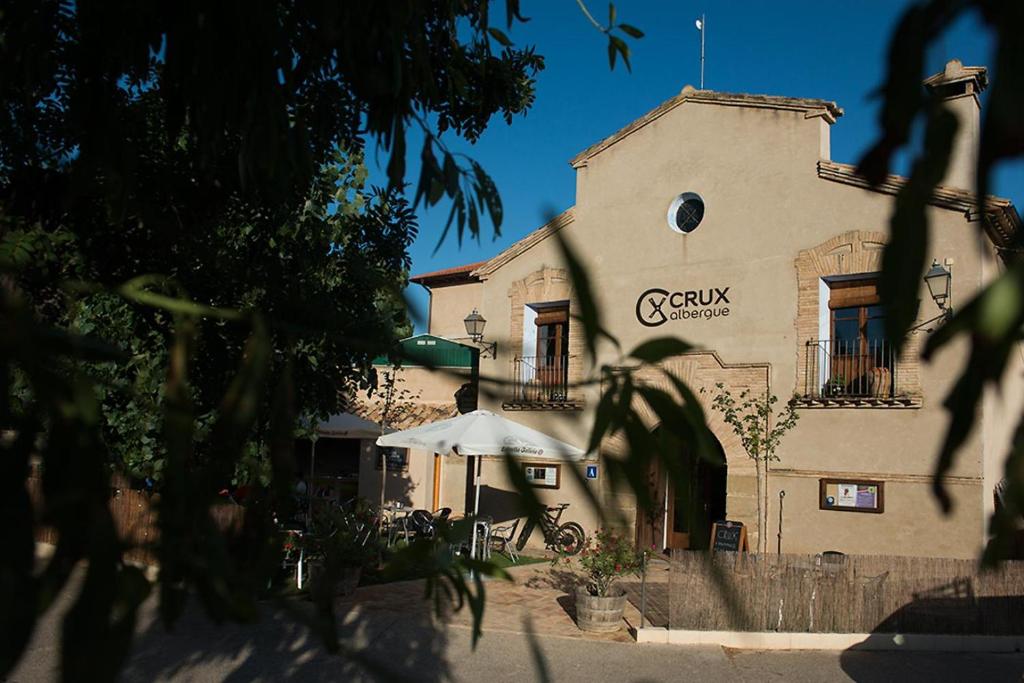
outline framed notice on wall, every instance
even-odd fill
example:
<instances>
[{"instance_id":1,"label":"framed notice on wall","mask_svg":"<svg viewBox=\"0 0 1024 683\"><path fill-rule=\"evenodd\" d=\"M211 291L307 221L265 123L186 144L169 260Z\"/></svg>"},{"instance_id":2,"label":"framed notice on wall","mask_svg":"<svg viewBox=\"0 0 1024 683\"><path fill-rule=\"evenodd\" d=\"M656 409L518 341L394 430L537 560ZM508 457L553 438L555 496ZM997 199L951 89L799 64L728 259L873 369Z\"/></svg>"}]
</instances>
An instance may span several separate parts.
<instances>
[{"instance_id":1,"label":"framed notice on wall","mask_svg":"<svg viewBox=\"0 0 1024 683\"><path fill-rule=\"evenodd\" d=\"M847 479L819 479L819 507L823 510L880 513L884 512L884 482L869 480Z\"/></svg>"},{"instance_id":2,"label":"framed notice on wall","mask_svg":"<svg viewBox=\"0 0 1024 683\"><path fill-rule=\"evenodd\" d=\"M524 467L526 479L533 487L556 489L560 488L560 469L561 465L557 464L525 463Z\"/></svg>"},{"instance_id":3,"label":"framed notice on wall","mask_svg":"<svg viewBox=\"0 0 1024 683\"><path fill-rule=\"evenodd\" d=\"M375 467L378 471L382 469L382 455L387 462L387 472L406 472L408 469L408 450L406 449L391 447L382 447L378 446L375 457Z\"/></svg>"}]
</instances>

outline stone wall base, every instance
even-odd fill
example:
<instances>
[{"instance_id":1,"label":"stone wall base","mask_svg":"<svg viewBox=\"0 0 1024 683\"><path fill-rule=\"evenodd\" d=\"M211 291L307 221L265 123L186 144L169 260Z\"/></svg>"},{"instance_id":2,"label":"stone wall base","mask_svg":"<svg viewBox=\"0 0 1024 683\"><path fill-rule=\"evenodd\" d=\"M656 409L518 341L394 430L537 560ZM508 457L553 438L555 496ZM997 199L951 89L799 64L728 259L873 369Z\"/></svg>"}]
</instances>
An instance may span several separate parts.
<instances>
[{"instance_id":1,"label":"stone wall base","mask_svg":"<svg viewBox=\"0 0 1024 683\"><path fill-rule=\"evenodd\" d=\"M844 634L840 633L741 632L681 630L647 627L636 631L637 642L685 645L717 645L730 648L760 650L845 650L849 649L867 651L931 651L1005 653L1024 652L1024 636L949 635L931 634L859 633Z\"/></svg>"}]
</instances>

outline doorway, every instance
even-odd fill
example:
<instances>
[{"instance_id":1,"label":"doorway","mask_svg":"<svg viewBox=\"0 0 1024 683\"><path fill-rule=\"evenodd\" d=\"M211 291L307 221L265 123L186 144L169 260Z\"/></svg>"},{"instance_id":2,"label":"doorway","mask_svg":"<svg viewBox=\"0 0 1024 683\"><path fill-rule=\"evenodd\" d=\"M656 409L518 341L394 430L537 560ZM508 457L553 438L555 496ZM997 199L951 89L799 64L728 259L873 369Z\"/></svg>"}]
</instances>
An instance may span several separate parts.
<instances>
[{"instance_id":1,"label":"doorway","mask_svg":"<svg viewBox=\"0 0 1024 683\"><path fill-rule=\"evenodd\" d=\"M708 549L711 525L715 522L726 518L727 467L721 445L716 443L722 459L722 464L713 463L697 457L684 445L677 451L682 473L682 481L672 482L660 460L652 463L648 480L655 507L651 510L639 510L637 517L637 542L640 547L660 549Z\"/></svg>"}]
</instances>

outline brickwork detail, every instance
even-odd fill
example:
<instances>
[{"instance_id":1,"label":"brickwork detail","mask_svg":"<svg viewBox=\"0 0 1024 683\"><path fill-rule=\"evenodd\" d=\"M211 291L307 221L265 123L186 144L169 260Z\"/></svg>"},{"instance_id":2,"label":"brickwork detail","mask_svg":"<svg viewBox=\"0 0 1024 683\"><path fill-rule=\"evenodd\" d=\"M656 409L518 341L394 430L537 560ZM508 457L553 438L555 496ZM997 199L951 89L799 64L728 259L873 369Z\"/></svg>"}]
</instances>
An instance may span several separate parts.
<instances>
[{"instance_id":1,"label":"brickwork detail","mask_svg":"<svg viewBox=\"0 0 1024 683\"><path fill-rule=\"evenodd\" d=\"M797 338L796 386L798 391L803 389L808 371L805 343L820 338L819 321L819 281L824 277L880 272L882 265L882 254L886 240L885 233L865 231L848 231L837 235L810 249L800 251L794 263L797 273L798 290L796 326ZM919 363L922 335L911 334L897 364L895 382L906 394L916 399L920 399Z\"/></svg>"},{"instance_id":2,"label":"brickwork detail","mask_svg":"<svg viewBox=\"0 0 1024 683\"><path fill-rule=\"evenodd\" d=\"M748 458L738 438L718 413L709 408L719 382L736 395L747 388L756 394L767 391L770 368L769 364L727 364L713 351L701 351L666 359L658 368L646 367L635 372L634 381L658 388L681 400L673 385L661 370L667 371L688 385L701 402L709 426L720 442L725 453L728 469L726 510L730 519L741 521L748 526L752 545L756 542L756 473L753 461ZM610 480L605 476L603 494L604 506L608 509L617 508L627 520L635 520L638 512L635 497L613 488ZM621 458L626 456L625 440L622 434L603 440L601 447L602 456L609 458ZM654 431L659 425L659 419L640 397L635 397L634 408L649 429Z\"/></svg>"},{"instance_id":3,"label":"brickwork detail","mask_svg":"<svg viewBox=\"0 0 1024 683\"><path fill-rule=\"evenodd\" d=\"M573 292L568 274L564 269L542 266L540 269L513 283L508 292L511 319L509 344L515 357L523 355L524 317L524 309L525 305L564 301L569 301L569 313L570 317L568 350L569 356L569 383L571 387L579 384L584 377L584 370L583 366L585 345L583 336L574 329L574 322L579 313L579 306ZM574 399L582 398L578 389L570 389L569 398Z\"/></svg>"}]
</instances>

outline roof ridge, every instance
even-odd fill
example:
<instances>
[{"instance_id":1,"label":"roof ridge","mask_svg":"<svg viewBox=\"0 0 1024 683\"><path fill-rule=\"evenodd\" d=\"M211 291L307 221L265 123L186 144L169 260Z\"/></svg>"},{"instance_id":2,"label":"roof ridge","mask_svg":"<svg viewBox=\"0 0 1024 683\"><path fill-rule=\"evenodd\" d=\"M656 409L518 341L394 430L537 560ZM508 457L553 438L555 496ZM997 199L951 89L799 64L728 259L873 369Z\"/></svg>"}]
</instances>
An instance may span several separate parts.
<instances>
[{"instance_id":1,"label":"roof ridge","mask_svg":"<svg viewBox=\"0 0 1024 683\"><path fill-rule=\"evenodd\" d=\"M980 211L973 191L960 188L939 185L934 188L929 204L943 208L963 212L970 221L984 219L986 233L997 247L1006 247L1010 245L1021 228L1021 219L1011 200L988 194ZM858 173L854 165L822 159L817 164L818 177L827 180L895 196L907 181L906 177L890 173L877 185L873 185L863 176Z\"/></svg>"},{"instance_id":2,"label":"roof ridge","mask_svg":"<svg viewBox=\"0 0 1024 683\"><path fill-rule=\"evenodd\" d=\"M738 93L729 93L710 90L699 90L687 85L681 92L620 129L611 135L588 147L571 159L569 163L576 169L585 164L587 160L687 101L728 106L743 106L755 108L765 108L807 112L807 118L820 116L831 124L845 113L834 101L812 98L804 98L774 95Z\"/></svg>"},{"instance_id":3,"label":"roof ridge","mask_svg":"<svg viewBox=\"0 0 1024 683\"><path fill-rule=\"evenodd\" d=\"M505 264L528 250L540 242L574 221L575 215L575 207L570 207L527 235L500 252L489 260L482 263L470 275L483 279Z\"/></svg>"}]
</instances>

